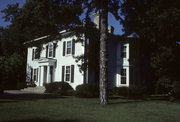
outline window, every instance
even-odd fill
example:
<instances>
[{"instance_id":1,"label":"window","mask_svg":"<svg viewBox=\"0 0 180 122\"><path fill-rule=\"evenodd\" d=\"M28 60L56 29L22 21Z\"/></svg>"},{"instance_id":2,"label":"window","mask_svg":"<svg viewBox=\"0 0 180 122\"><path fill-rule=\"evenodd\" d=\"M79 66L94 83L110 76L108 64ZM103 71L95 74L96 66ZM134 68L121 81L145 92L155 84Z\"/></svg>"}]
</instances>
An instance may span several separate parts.
<instances>
[{"instance_id":1,"label":"window","mask_svg":"<svg viewBox=\"0 0 180 122\"><path fill-rule=\"evenodd\" d=\"M72 48L72 42L71 41L67 41L66 54L71 54Z\"/></svg>"},{"instance_id":2,"label":"window","mask_svg":"<svg viewBox=\"0 0 180 122\"><path fill-rule=\"evenodd\" d=\"M64 56L72 54L73 56L75 53L75 40L74 39L70 41L64 41L63 44L63 48L62 55Z\"/></svg>"},{"instance_id":3,"label":"window","mask_svg":"<svg viewBox=\"0 0 180 122\"><path fill-rule=\"evenodd\" d=\"M66 66L65 77L65 81L70 81L70 72L71 74L70 70L70 66Z\"/></svg>"},{"instance_id":4,"label":"window","mask_svg":"<svg viewBox=\"0 0 180 122\"><path fill-rule=\"evenodd\" d=\"M40 57L40 50L36 49L35 48L35 52L34 59L39 59Z\"/></svg>"},{"instance_id":5,"label":"window","mask_svg":"<svg viewBox=\"0 0 180 122\"><path fill-rule=\"evenodd\" d=\"M32 60L37 59L41 58L40 57L40 51L36 48L37 49L33 49L32 52Z\"/></svg>"},{"instance_id":6,"label":"window","mask_svg":"<svg viewBox=\"0 0 180 122\"><path fill-rule=\"evenodd\" d=\"M121 84L126 84L126 69L122 68L121 71Z\"/></svg>"},{"instance_id":7,"label":"window","mask_svg":"<svg viewBox=\"0 0 180 122\"><path fill-rule=\"evenodd\" d=\"M62 66L62 81L67 81L73 83L74 83L74 65L70 65L72 66Z\"/></svg>"},{"instance_id":8,"label":"window","mask_svg":"<svg viewBox=\"0 0 180 122\"><path fill-rule=\"evenodd\" d=\"M126 50L127 52L127 46L123 45L121 48L121 58L126 58L127 57L126 52L127 54Z\"/></svg>"},{"instance_id":9,"label":"window","mask_svg":"<svg viewBox=\"0 0 180 122\"><path fill-rule=\"evenodd\" d=\"M49 53L48 57L53 57L53 44L49 44L49 52L48 55Z\"/></svg>"},{"instance_id":10,"label":"window","mask_svg":"<svg viewBox=\"0 0 180 122\"><path fill-rule=\"evenodd\" d=\"M49 43L46 47L46 58L51 58L55 57L56 49L56 45L58 44L54 43Z\"/></svg>"}]
</instances>

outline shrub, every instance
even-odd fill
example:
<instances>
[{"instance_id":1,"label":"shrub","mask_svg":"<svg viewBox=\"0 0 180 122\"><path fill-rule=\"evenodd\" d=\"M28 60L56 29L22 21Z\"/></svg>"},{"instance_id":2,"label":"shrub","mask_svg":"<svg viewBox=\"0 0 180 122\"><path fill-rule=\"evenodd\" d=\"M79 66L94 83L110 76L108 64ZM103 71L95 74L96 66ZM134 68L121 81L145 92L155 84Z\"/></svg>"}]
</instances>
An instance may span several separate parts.
<instances>
[{"instance_id":1,"label":"shrub","mask_svg":"<svg viewBox=\"0 0 180 122\"><path fill-rule=\"evenodd\" d=\"M17 82L17 89L19 90L27 87L26 82Z\"/></svg>"},{"instance_id":2,"label":"shrub","mask_svg":"<svg viewBox=\"0 0 180 122\"><path fill-rule=\"evenodd\" d=\"M54 82L46 84L45 85L45 90L46 88L45 93L54 93L64 95L73 95L74 90L73 89L67 82Z\"/></svg>"},{"instance_id":3,"label":"shrub","mask_svg":"<svg viewBox=\"0 0 180 122\"><path fill-rule=\"evenodd\" d=\"M0 94L1 96L4 92L4 91L1 87L0 89Z\"/></svg>"},{"instance_id":4,"label":"shrub","mask_svg":"<svg viewBox=\"0 0 180 122\"><path fill-rule=\"evenodd\" d=\"M76 88L75 94L77 97L90 98L98 97L99 95L99 86L96 84L80 84L82 85L78 85Z\"/></svg>"},{"instance_id":5,"label":"shrub","mask_svg":"<svg viewBox=\"0 0 180 122\"><path fill-rule=\"evenodd\" d=\"M130 98L135 99L142 98L144 93L144 88L143 88L140 86L132 86L128 87L114 87L113 90L114 95L117 95Z\"/></svg>"},{"instance_id":6,"label":"shrub","mask_svg":"<svg viewBox=\"0 0 180 122\"><path fill-rule=\"evenodd\" d=\"M180 83L176 82L174 82L172 86L172 88L169 93L170 99L170 101L180 100Z\"/></svg>"},{"instance_id":7,"label":"shrub","mask_svg":"<svg viewBox=\"0 0 180 122\"><path fill-rule=\"evenodd\" d=\"M161 79L160 77L155 85L155 93L158 94L167 94L171 89L171 85L172 83L170 79L165 77L162 77Z\"/></svg>"},{"instance_id":8,"label":"shrub","mask_svg":"<svg viewBox=\"0 0 180 122\"><path fill-rule=\"evenodd\" d=\"M127 97L128 95L128 87L114 87L112 90L114 95L117 95Z\"/></svg>"},{"instance_id":9,"label":"shrub","mask_svg":"<svg viewBox=\"0 0 180 122\"><path fill-rule=\"evenodd\" d=\"M128 97L134 99L143 98L144 92L145 91L143 87L139 86L130 86L128 92Z\"/></svg>"}]
</instances>

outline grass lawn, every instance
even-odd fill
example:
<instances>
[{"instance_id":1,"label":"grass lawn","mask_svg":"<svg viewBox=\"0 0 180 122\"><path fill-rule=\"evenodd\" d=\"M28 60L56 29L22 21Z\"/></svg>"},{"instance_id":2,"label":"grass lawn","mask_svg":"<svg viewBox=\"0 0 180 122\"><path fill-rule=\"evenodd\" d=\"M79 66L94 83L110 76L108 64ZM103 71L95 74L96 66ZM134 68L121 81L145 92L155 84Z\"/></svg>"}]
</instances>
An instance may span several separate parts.
<instances>
[{"instance_id":1,"label":"grass lawn","mask_svg":"<svg viewBox=\"0 0 180 122\"><path fill-rule=\"evenodd\" d=\"M148 101L138 100L116 99L110 99L110 105L104 106L98 104L99 100L94 98L92 99L85 99L73 97L59 97L47 96L35 95L37 96L29 95L18 95L12 96L14 95L10 96L0 97L0 121L47 121L52 122L50 121L71 122L128 122L180 122L180 103L174 103L166 101Z\"/></svg>"}]
</instances>

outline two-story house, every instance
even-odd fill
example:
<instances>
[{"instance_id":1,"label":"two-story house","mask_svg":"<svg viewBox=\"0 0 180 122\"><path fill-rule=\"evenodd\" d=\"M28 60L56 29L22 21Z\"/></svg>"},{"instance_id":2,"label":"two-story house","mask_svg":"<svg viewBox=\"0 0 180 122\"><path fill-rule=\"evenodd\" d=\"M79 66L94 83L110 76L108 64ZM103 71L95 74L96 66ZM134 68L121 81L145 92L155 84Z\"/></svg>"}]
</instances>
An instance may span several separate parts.
<instances>
[{"instance_id":1,"label":"two-story house","mask_svg":"<svg viewBox=\"0 0 180 122\"><path fill-rule=\"evenodd\" d=\"M74 57L86 54L86 48L88 48L88 43L84 43L88 40L85 37L81 40L85 40L82 42L75 42L77 37L71 34L72 32L65 30L58 33L61 35L61 39L55 39L48 41L43 42L43 40L49 39L49 36L42 37L26 42L27 48L27 82L34 82L38 86L42 86L46 83L62 81L67 82L74 88L78 85L85 83L96 82L95 79L95 72L87 67L86 71L80 71L79 66L84 62L80 61L78 63ZM116 37L116 40L111 40L108 45L108 78L109 83L108 83L110 87L115 86L128 86L134 83L139 79L138 70L138 64L134 57L135 57L137 48L135 44L133 39L129 38L124 38L120 37ZM95 15L94 22L98 25L98 16ZM113 31L111 27L111 36ZM39 51L37 50L42 49Z\"/></svg>"}]
</instances>

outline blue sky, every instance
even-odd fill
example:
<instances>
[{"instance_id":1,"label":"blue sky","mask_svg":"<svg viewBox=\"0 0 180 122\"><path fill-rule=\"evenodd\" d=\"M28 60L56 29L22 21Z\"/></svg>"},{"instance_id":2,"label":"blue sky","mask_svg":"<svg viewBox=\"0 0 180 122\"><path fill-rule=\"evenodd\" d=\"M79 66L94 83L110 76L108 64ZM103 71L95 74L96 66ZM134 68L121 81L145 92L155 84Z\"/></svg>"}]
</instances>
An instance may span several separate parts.
<instances>
[{"instance_id":1,"label":"blue sky","mask_svg":"<svg viewBox=\"0 0 180 122\"><path fill-rule=\"evenodd\" d=\"M114 33L120 35L122 34L122 25L120 25L118 21L116 21L114 17L112 16L114 15L109 14L109 20L108 18L109 24L109 25L113 26L115 28ZM0 0L0 11L4 9L8 4L19 3L20 7L22 7L26 0ZM0 12L0 26L3 26L4 27L8 25L9 24L11 23L5 22L4 22L3 18L2 20L3 13Z\"/></svg>"}]
</instances>

